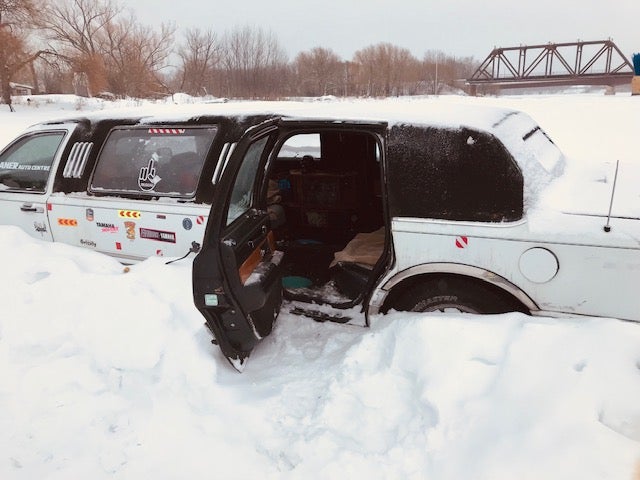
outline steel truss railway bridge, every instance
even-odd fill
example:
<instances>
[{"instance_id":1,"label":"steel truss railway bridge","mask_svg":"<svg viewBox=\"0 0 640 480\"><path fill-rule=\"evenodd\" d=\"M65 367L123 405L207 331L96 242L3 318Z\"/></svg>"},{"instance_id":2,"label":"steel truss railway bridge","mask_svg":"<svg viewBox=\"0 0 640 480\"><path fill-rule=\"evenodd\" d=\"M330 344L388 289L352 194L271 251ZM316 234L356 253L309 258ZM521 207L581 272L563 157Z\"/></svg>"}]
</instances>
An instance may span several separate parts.
<instances>
[{"instance_id":1,"label":"steel truss railway bridge","mask_svg":"<svg viewBox=\"0 0 640 480\"><path fill-rule=\"evenodd\" d=\"M613 86L630 84L634 74L633 67L612 40L603 41L580 41L569 43L551 43L540 45L499 48L494 49L465 83L470 86L471 93L475 94L479 86L490 86L508 88L584 85L600 85Z\"/></svg>"}]
</instances>

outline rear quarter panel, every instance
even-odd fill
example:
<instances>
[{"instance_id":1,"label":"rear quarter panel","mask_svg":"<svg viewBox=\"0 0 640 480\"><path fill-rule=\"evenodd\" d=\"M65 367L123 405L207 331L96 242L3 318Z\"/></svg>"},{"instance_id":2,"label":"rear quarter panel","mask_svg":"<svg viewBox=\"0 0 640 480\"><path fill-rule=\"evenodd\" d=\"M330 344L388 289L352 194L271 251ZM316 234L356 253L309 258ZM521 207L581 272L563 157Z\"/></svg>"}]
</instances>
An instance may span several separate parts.
<instances>
[{"instance_id":1,"label":"rear quarter panel","mask_svg":"<svg viewBox=\"0 0 640 480\"><path fill-rule=\"evenodd\" d=\"M445 264L471 266L500 276L522 291L534 301L541 313L561 313L612 317L640 321L640 241L640 221L627 219L613 219L613 231L607 234L602 228L606 219L594 217L580 217L558 214L555 219L549 218L500 224L433 221L406 218L393 220L392 224L395 265L383 283L402 272L420 265ZM533 281L524 274L522 262L523 254L533 248L547 249L557 259L558 271L550 280L542 282ZM552 230L552 225L562 225L562 231Z\"/></svg>"}]
</instances>

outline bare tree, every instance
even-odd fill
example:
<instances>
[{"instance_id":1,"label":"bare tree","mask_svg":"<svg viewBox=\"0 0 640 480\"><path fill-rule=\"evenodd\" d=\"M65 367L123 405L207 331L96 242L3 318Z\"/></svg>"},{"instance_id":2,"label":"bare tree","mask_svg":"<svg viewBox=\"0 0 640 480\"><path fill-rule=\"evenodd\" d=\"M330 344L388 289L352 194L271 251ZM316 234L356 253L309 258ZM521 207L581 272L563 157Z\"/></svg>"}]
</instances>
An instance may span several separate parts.
<instances>
[{"instance_id":1,"label":"bare tree","mask_svg":"<svg viewBox=\"0 0 640 480\"><path fill-rule=\"evenodd\" d=\"M73 77L73 71L67 62L57 56L51 55L45 55L40 58L36 65L37 71L45 91L49 93L73 93L72 83Z\"/></svg>"},{"instance_id":2,"label":"bare tree","mask_svg":"<svg viewBox=\"0 0 640 480\"><path fill-rule=\"evenodd\" d=\"M340 93L340 88L344 83L344 67L340 57L331 50L320 47L317 47L307 52L302 52L298 54L294 62L294 66L300 90L303 95L308 95L315 96Z\"/></svg>"},{"instance_id":3,"label":"bare tree","mask_svg":"<svg viewBox=\"0 0 640 480\"><path fill-rule=\"evenodd\" d=\"M44 13L38 24L56 57L46 57L47 64L40 63L43 77L57 90L69 89L69 77L86 79L85 89L88 96L105 90L121 95L147 96L181 90L193 94L210 93L249 98L273 98L290 94L319 95L331 94L381 96L431 93L444 84L454 85L457 79L466 77L469 68L473 69L473 59L449 57L440 52L428 52L420 62L406 49L387 43L381 43L358 50L351 61L343 62L332 50L319 47L298 54L290 64L275 34L258 27L238 27L220 37L211 30L187 29L177 51L179 62L170 77L164 73L171 54L176 28L171 24L164 24L157 28L141 25L132 14L124 18L119 0L0 0L0 86L6 99L10 75L42 53L29 50L29 39L23 32L7 26L7 18L14 24L19 12ZM23 21L30 16L21 13Z\"/></svg>"},{"instance_id":4,"label":"bare tree","mask_svg":"<svg viewBox=\"0 0 640 480\"><path fill-rule=\"evenodd\" d=\"M427 51L423 58L421 70L422 70L421 77L427 84L426 93L439 93L444 85L455 88L460 80L470 77L475 69L476 65L472 57L464 57L460 58L448 55L444 52L440 51Z\"/></svg>"},{"instance_id":5,"label":"bare tree","mask_svg":"<svg viewBox=\"0 0 640 480\"><path fill-rule=\"evenodd\" d=\"M241 96L255 98L272 96L274 92L281 91L284 84L283 77L288 73L287 57L274 34L261 29L244 26L236 29L226 35L224 45L223 63L225 71L228 96Z\"/></svg>"},{"instance_id":6,"label":"bare tree","mask_svg":"<svg viewBox=\"0 0 640 480\"><path fill-rule=\"evenodd\" d=\"M193 29L188 29L185 34L185 39L178 51L178 55L181 59L180 74L180 89L188 93L193 94L210 93L213 89L213 78L215 70L221 62L223 47L216 34L210 29L204 31L197 28Z\"/></svg>"},{"instance_id":7,"label":"bare tree","mask_svg":"<svg viewBox=\"0 0 640 480\"><path fill-rule=\"evenodd\" d=\"M107 84L106 68L104 62L104 45L107 27L112 23L122 9L114 0L48 0L43 6L43 14L40 25L56 54L66 60L72 67L75 72L86 75L88 83L88 91L89 95L96 93L106 88Z\"/></svg>"},{"instance_id":8,"label":"bare tree","mask_svg":"<svg viewBox=\"0 0 640 480\"><path fill-rule=\"evenodd\" d=\"M418 67L419 63L407 49L401 48L388 43L380 43L357 51L354 55L354 63L358 64L359 82L361 89L361 93L370 96L384 96L404 94L406 88L418 81Z\"/></svg>"},{"instance_id":9,"label":"bare tree","mask_svg":"<svg viewBox=\"0 0 640 480\"><path fill-rule=\"evenodd\" d=\"M40 52L30 51L27 44L27 32L32 20L37 17L38 13L34 0L0 0L0 89L3 101L9 106L10 111L14 111L11 101L11 80L19 71L32 62L39 56Z\"/></svg>"},{"instance_id":10,"label":"bare tree","mask_svg":"<svg viewBox=\"0 0 640 480\"><path fill-rule=\"evenodd\" d=\"M139 24L132 13L127 17L121 17L122 7L114 0L48 0L44 8L45 15L40 24L58 57L66 60L73 70L76 77L87 78L87 94L92 95L107 89L121 95L125 94L139 96L156 93L163 87L159 72L164 67L171 52L175 27L169 24L162 24L159 30Z\"/></svg>"},{"instance_id":11,"label":"bare tree","mask_svg":"<svg viewBox=\"0 0 640 480\"><path fill-rule=\"evenodd\" d=\"M154 95L165 89L159 74L164 67L171 52L175 28L172 24L162 24L157 32L150 27L139 24L133 15L126 18L113 21L105 25L104 58L107 74L107 80L114 93L122 95L143 96Z\"/></svg>"}]
</instances>

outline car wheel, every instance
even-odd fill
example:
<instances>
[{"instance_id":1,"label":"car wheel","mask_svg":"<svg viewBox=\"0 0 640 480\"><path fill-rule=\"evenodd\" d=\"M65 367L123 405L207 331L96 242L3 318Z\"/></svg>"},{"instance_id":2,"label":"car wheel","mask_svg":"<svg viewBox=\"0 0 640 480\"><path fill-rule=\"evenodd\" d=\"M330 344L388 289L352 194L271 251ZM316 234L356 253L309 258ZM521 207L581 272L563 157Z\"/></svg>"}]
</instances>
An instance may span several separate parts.
<instances>
[{"instance_id":1,"label":"car wheel","mask_svg":"<svg viewBox=\"0 0 640 480\"><path fill-rule=\"evenodd\" d=\"M513 311L525 311L521 304L501 291L496 287L473 280L468 280L462 277L452 276L442 276L435 279L414 284L401 293L393 303L392 308L402 311L425 312L446 312L480 314L486 314L503 313Z\"/></svg>"}]
</instances>

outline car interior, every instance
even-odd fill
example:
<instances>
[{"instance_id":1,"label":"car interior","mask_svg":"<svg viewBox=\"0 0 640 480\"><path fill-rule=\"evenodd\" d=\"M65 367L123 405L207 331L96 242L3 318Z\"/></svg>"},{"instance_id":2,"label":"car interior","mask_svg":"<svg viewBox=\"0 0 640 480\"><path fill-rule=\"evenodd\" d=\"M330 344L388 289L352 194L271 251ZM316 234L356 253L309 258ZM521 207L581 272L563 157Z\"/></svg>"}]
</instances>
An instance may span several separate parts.
<instances>
[{"instance_id":1,"label":"car interior","mask_svg":"<svg viewBox=\"0 0 640 480\"><path fill-rule=\"evenodd\" d=\"M285 252L283 261L284 273L283 283L285 295L289 299L343 305L354 304L364 292L375 266L384 251L385 237L381 184L380 149L373 134L360 131L329 131L292 134L285 140L269 169L268 209L279 249Z\"/></svg>"}]
</instances>

